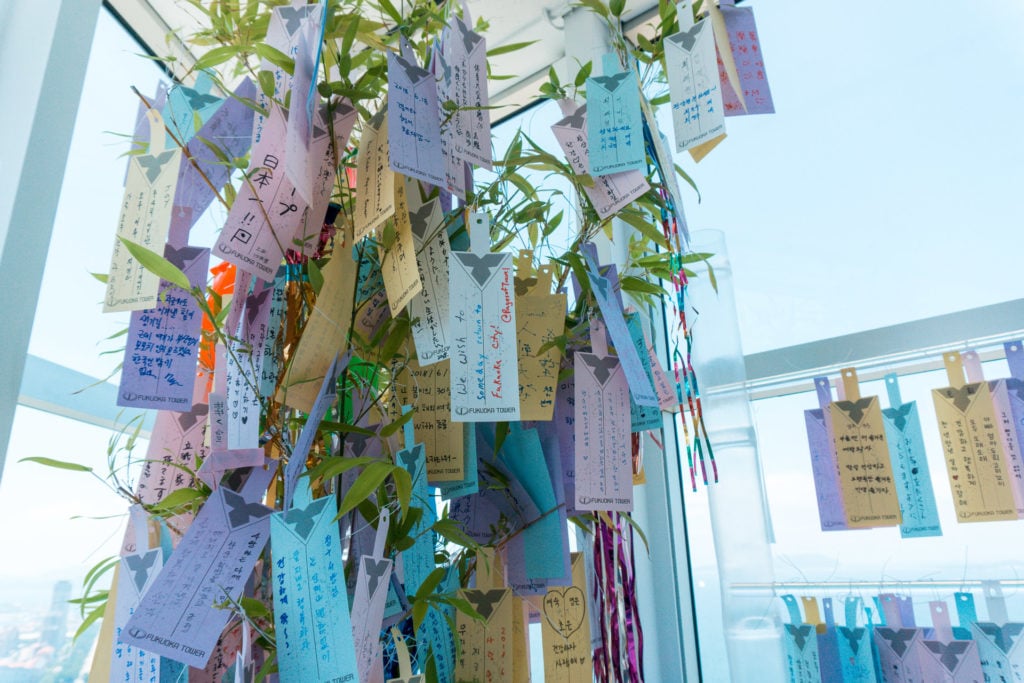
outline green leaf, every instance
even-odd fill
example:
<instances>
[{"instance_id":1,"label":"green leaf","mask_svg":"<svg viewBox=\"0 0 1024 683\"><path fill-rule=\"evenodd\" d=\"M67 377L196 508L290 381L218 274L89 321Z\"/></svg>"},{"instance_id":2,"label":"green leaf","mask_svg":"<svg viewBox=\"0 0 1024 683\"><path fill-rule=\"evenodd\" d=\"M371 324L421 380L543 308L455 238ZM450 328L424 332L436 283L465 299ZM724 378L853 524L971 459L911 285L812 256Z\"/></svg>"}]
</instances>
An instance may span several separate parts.
<instances>
[{"instance_id":1,"label":"green leaf","mask_svg":"<svg viewBox=\"0 0 1024 683\"><path fill-rule=\"evenodd\" d=\"M610 0L609 4L609 8L612 15L616 17L620 17L624 9L625 5L625 0Z\"/></svg>"},{"instance_id":2,"label":"green leaf","mask_svg":"<svg viewBox=\"0 0 1024 683\"><path fill-rule=\"evenodd\" d=\"M411 501L412 481L411 475L403 468L399 467L394 470L393 476L394 476L396 495L399 501L404 518L408 513L409 507Z\"/></svg>"},{"instance_id":3,"label":"green leaf","mask_svg":"<svg viewBox=\"0 0 1024 683\"><path fill-rule=\"evenodd\" d=\"M637 277L633 276L625 276L620 279L621 288L623 291L636 292L657 295L662 295L666 292L659 286Z\"/></svg>"},{"instance_id":4,"label":"green leaf","mask_svg":"<svg viewBox=\"0 0 1024 683\"><path fill-rule=\"evenodd\" d=\"M191 290L191 286L185 274L176 266L161 255L122 237L118 237L132 255L146 270L179 287L187 292Z\"/></svg>"},{"instance_id":5,"label":"green leaf","mask_svg":"<svg viewBox=\"0 0 1024 683\"><path fill-rule=\"evenodd\" d=\"M224 45L226 46L217 47L210 50L197 60L194 66L194 70L202 70L224 63L236 55L241 51L241 47L233 45Z\"/></svg>"},{"instance_id":6,"label":"green leaf","mask_svg":"<svg viewBox=\"0 0 1024 683\"><path fill-rule=\"evenodd\" d=\"M422 600L414 603L412 607L412 612L414 631L419 632L419 629L426 615L429 608L429 602Z\"/></svg>"},{"instance_id":7,"label":"green leaf","mask_svg":"<svg viewBox=\"0 0 1024 683\"><path fill-rule=\"evenodd\" d=\"M309 259L307 263L307 271L310 284L317 295L319 295L324 283L324 279L320 269L314 259Z\"/></svg>"},{"instance_id":8,"label":"green leaf","mask_svg":"<svg viewBox=\"0 0 1024 683\"><path fill-rule=\"evenodd\" d=\"M179 511L180 509L190 505L198 500L206 497L204 493L198 490L189 488L182 488L171 492L159 502L151 506L152 511L160 513L165 512L169 513Z\"/></svg>"},{"instance_id":9,"label":"green leaf","mask_svg":"<svg viewBox=\"0 0 1024 683\"><path fill-rule=\"evenodd\" d=\"M404 414L397 419L393 421L381 428L380 433L381 437L387 437L398 432L405 424L412 420L415 413L415 409Z\"/></svg>"},{"instance_id":10,"label":"green leaf","mask_svg":"<svg viewBox=\"0 0 1024 683\"><path fill-rule=\"evenodd\" d=\"M250 619L263 618L268 618L272 615L265 604L259 600L249 597L242 597L239 602L245 613Z\"/></svg>"},{"instance_id":11,"label":"green leaf","mask_svg":"<svg viewBox=\"0 0 1024 683\"><path fill-rule=\"evenodd\" d=\"M592 72L593 65L593 61L589 61L583 65L577 73L574 84L577 88L582 87Z\"/></svg>"},{"instance_id":12,"label":"green leaf","mask_svg":"<svg viewBox=\"0 0 1024 683\"><path fill-rule=\"evenodd\" d=\"M428 576L421 584L415 596L415 600L420 600L434 593L437 587L447 574L449 568L443 567L437 567L428 574Z\"/></svg>"},{"instance_id":13,"label":"green leaf","mask_svg":"<svg viewBox=\"0 0 1024 683\"><path fill-rule=\"evenodd\" d=\"M103 617L108 603L106 601L101 605L99 605L90 611L76 631L72 640L76 640L84 633L97 621Z\"/></svg>"},{"instance_id":14,"label":"green leaf","mask_svg":"<svg viewBox=\"0 0 1024 683\"><path fill-rule=\"evenodd\" d=\"M431 528L439 535L451 542L464 547L472 549L478 548L479 544L466 534L456 520L449 518L440 520L433 524Z\"/></svg>"},{"instance_id":15,"label":"green leaf","mask_svg":"<svg viewBox=\"0 0 1024 683\"><path fill-rule=\"evenodd\" d=\"M339 518L354 509L376 491L377 487L397 468L390 462L376 461L367 466L359 475L345 496L339 509Z\"/></svg>"},{"instance_id":16,"label":"green leaf","mask_svg":"<svg viewBox=\"0 0 1024 683\"><path fill-rule=\"evenodd\" d=\"M290 75L294 75L295 61L282 52L265 43L258 43L254 45L254 52L260 57L268 61L279 68L285 71Z\"/></svg>"},{"instance_id":17,"label":"green leaf","mask_svg":"<svg viewBox=\"0 0 1024 683\"><path fill-rule=\"evenodd\" d=\"M76 463L58 460L46 457L36 456L38 457L27 457L23 458L18 462L34 462L42 465L59 469L82 472L93 472L92 468Z\"/></svg>"},{"instance_id":18,"label":"green leaf","mask_svg":"<svg viewBox=\"0 0 1024 683\"><path fill-rule=\"evenodd\" d=\"M498 46L487 51L487 56L491 57L509 53L523 49L532 45L540 41L536 40L524 42L512 43Z\"/></svg>"},{"instance_id":19,"label":"green leaf","mask_svg":"<svg viewBox=\"0 0 1024 683\"><path fill-rule=\"evenodd\" d=\"M100 282L106 284L107 284L108 280L108 275L103 273L90 273L90 275Z\"/></svg>"},{"instance_id":20,"label":"green leaf","mask_svg":"<svg viewBox=\"0 0 1024 683\"><path fill-rule=\"evenodd\" d=\"M609 17L609 9L599 0L579 0L579 4L590 9L601 16L607 18Z\"/></svg>"},{"instance_id":21,"label":"green leaf","mask_svg":"<svg viewBox=\"0 0 1024 683\"><path fill-rule=\"evenodd\" d=\"M379 3L382 10L389 15L396 24L401 24L403 23L401 14L390 0L379 0Z\"/></svg>"}]
</instances>

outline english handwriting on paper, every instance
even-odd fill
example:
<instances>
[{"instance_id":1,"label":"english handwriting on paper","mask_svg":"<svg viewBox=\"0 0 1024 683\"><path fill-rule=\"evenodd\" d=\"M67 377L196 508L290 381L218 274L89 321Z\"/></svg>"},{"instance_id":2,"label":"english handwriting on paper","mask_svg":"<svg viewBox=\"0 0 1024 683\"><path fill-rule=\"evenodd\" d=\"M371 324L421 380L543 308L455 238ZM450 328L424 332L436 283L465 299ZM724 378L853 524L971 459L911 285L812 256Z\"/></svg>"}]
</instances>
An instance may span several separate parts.
<instances>
[{"instance_id":1,"label":"english handwriting on paper","mask_svg":"<svg viewBox=\"0 0 1024 683\"><path fill-rule=\"evenodd\" d=\"M486 216L474 214L470 234L475 248L470 252L453 252L449 267L450 321L452 333L451 368L452 418L458 421L518 420L520 416L518 388L518 368L512 254L488 253L489 235Z\"/></svg>"}]
</instances>

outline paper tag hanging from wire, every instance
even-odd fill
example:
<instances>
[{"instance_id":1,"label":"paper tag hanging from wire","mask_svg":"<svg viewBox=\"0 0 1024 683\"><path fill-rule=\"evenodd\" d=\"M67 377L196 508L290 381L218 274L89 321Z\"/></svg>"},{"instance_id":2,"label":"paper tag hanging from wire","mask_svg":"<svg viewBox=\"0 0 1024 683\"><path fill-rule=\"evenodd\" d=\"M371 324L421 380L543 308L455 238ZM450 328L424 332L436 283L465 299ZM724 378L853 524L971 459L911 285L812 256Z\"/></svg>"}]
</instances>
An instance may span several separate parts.
<instances>
[{"instance_id":1,"label":"paper tag hanging from wire","mask_svg":"<svg viewBox=\"0 0 1024 683\"><path fill-rule=\"evenodd\" d=\"M1016 519L1018 515L1011 480L1005 467L1005 455L1000 441L999 428L988 384L983 381L967 383L964 379L963 363L959 352L943 354L950 386L932 392L958 522L990 521Z\"/></svg>"},{"instance_id":2,"label":"paper tag hanging from wire","mask_svg":"<svg viewBox=\"0 0 1024 683\"><path fill-rule=\"evenodd\" d=\"M893 373L884 377L890 404L889 408L882 411L902 516L901 536L907 538L941 535L941 528L936 507L916 402L902 403L897 375Z\"/></svg>"},{"instance_id":3,"label":"paper tag hanging from wire","mask_svg":"<svg viewBox=\"0 0 1024 683\"><path fill-rule=\"evenodd\" d=\"M897 525L902 521L878 396L861 397L856 372L852 367L841 370L841 380L845 388L846 399L829 404L829 412L833 428L840 483L848 528L865 528Z\"/></svg>"}]
</instances>

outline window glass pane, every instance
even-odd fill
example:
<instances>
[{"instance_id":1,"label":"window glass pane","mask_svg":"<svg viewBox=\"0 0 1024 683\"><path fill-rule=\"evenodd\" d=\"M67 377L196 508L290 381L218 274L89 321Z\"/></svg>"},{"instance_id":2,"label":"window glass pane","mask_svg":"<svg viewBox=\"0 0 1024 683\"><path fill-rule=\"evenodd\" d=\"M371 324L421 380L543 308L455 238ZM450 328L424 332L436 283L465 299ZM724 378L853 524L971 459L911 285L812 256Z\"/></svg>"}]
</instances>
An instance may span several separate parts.
<instances>
[{"instance_id":1,"label":"window glass pane","mask_svg":"<svg viewBox=\"0 0 1024 683\"><path fill-rule=\"evenodd\" d=\"M106 377L120 361L120 354L100 356L102 350L123 346L124 337L101 344L102 339L127 326L128 313L102 314L103 285L90 276L90 272L107 273L123 192L128 138L134 129L139 100L129 87L133 85L150 98L162 73L151 60L140 57L141 48L108 11L100 11L70 149L28 352L95 377Z\"/></svg>"},{"instance_id":2,"label":"window glass pane","mask_svg":"<svg viewBox=\"0 0 1024 683\"><path fill-rule=\"evenodd\" d=\"M49 457L90 467L100 476L108 474L107 450L112 431L21 406L17 407L0 494L0 546L4 560L0 565L0 682L41 680L42 672L74 657L85 657L80 648L72 649L69 638L81 622L77 606L67 606L65 599L81 596L82 579L91 567L118 552L125 526L127 503L89 473L56 469L18 460L28 457ZM144 456L147 443L141 439L134 448L135 458ZM104 590L110 583L109 575L99 581L98 589ZM66 607L66 621L59 616L61 606ZM84 646L91 646L92 638L85 638Z\"/></svg>"},{"instance_id":3,"label":"window glass pane","mask_svg":"<svg viewBox=\"0 0 1024 683\"><path fill-rule=\"evenodd\" d=\"M698 165L684 153L676 159L697 182L703 201L686 201L691 227L725 230L732 262L745 353L756 352L1023 297L1024 283L1018 273L1020 187L1024 179L1024 136L1019 135L1019 113L1024 107L1024 90L1014 87L1024 66L1019 28L1024 22L1024 4L1004 0L971 5L969 12L957 3L889 3L881 14L865 6L834 2L817 3L755 2L754 7L777 114L728 118L728 138Z\"/></svg>"}]
</instances>

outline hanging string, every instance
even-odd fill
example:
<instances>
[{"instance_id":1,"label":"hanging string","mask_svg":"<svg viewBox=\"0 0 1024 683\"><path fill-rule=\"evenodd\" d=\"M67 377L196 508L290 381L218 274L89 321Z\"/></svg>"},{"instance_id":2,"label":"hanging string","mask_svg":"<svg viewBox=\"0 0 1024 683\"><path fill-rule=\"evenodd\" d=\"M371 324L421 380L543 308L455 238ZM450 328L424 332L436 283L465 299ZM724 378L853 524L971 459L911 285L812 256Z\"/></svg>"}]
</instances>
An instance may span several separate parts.
<instances>
[{"instance_id":1,"label":"hanging string","mask_svg":"<svg viewBox=\"0 0 1024 683\"><path fill-rule=\"evenodd\" d=\"M659 192L663 202L660 219L664 237L670 248L670 259L671 279L673 287L672 312L676 322L676 330L671 357L681 421L692 490L697 491L696 467L699 463L702 482L709 485L708 464L711 470L711 481L718 483L718 470L704 420L702 404L696 374L692 364L692 330L686 318L687 289L689 284L683 258L687 250L686 245L679 228L677 208L671 195L667 190L669 173L674 173L674 168L662 168L655 150L652 130L645 123L644 128L647 151L662 182ZM684 341L681 349L679 339Z\"/></svg>"}]
</instances>

